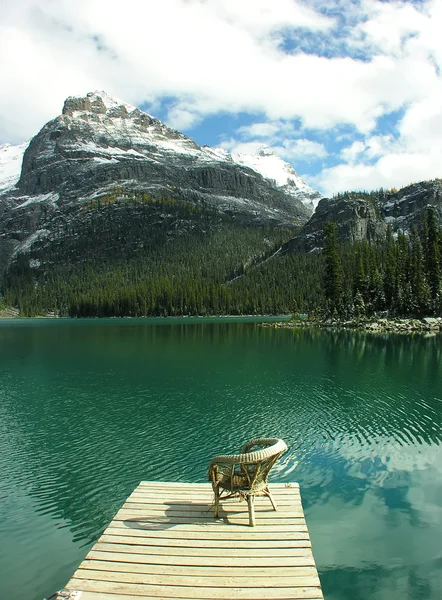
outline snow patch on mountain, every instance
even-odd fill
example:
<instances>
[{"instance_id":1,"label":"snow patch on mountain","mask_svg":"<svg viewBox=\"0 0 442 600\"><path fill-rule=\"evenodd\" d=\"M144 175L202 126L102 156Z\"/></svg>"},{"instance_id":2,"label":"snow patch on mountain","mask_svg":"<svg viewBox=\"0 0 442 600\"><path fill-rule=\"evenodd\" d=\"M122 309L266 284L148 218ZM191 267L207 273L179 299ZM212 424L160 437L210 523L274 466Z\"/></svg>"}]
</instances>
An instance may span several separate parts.
<instances>
[{"instance_id":1,"label":"snow patch on mountain","mask_svg":"<svg viewBox=\"0 0 442 600\"><path fill-rule=\"evenodd\" d=\"M304 188L306 185L297 175L292 166L284 161L279 156L275 155L269 147L264 146L254 154L238 153L232 152L233 161L253 169L264 177L275 181L278 186L285 186L289 181L293 181L298 184L299 182Z\"/></svg>"},{"instance_id":2,"label":"snow patch on mountain","mask_svg":"<svg viewBox=\"0 0 442 600\"><path fill-rule=\"evenodd\" d=\"M312 208L318 203L321 197L318 193L308 186L304 180L298 176L292 165L288 163L278 156L267 146L263 146L254 154L238 153L232 152L231 156L234 162L250 168L259 173L264 177L274 181L276 185L299 199L306 205ZM304 194L306 198L298 198Z\"/></svg>"},{"instance_id":3,"label":"snow patch on mountain","mask_svg":"<svg viewBox=\"0 0 442 600\"><path fill-rule=\"evenodd\" d=\"M16 146L7 143L0 146L0 193L4 193L14 187L20 178L23 155L29 144L29 139L21 144Z\"/></svg>"},{"instance_id":4,"label":"snow patch on mountain","mask_svg":"<svg viewBox=\"0 0 442 600\"><path fill-rule=\"evenodd\" d=\"M129 113L136 109L136 107L127 103L126 103L121 100L111 96L102 90L88 93L87 96L92 102L102 100L107 109L115 108L117 107L124 106Z\"/></svg>"},{"instance_id":5,"label":"snow patch on mountain","mask_svg":"<svg viewBox=\"0 0 442 600\"><path fill-rule=\"evenodd\" d=\"M14 251L14 256L29 251L32 247L34 243L43 239L47 238L50 234L49 230L45 229L39 229L19 244L17 246Z\"/></svg>"},{"instance_id":6,"label":"snow patch on mountain","mask_svg":"<svg viewBox=\"0 0 442 600\"><path fill-rule=\"evenodd\" d=\"M44 202L46 203L50 203L54 206L58 202L59 198L59 193L50 193L46 194L32 196L28 196L18 197L17 201L23 200L21 203L14 207L14 211L28 206L32 204L36 204Z\"/></svg>"}]
</instances>

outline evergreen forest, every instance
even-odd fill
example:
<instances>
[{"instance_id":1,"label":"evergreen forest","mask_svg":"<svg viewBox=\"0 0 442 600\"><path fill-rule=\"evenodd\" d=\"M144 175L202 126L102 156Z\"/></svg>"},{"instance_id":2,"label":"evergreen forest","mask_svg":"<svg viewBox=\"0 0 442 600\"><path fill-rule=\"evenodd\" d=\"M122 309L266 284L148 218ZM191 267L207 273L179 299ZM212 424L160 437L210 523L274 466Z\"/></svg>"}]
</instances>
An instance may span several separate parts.
<instances>
[{"instance_id":1,"label":"evergreen forest","mask_svg":"<svg viewBox=\"0 0 442 600\"><path fill-rule=\"evenodd\" d=\"M178 202L170 198L153 198L145 194L127 194L119 191L85 204L74 218L60 223L50 239L34 243L29 252L20 254L4 275L0 304L19 307L21 317L52 313L61 316L77 317L280 314L314 314L320 317L360 318L386 312L390 316L442 315L442 233L436 213L430 209L423 217L421 226L408 233L393 234L389 227L384 239L350 245L338 243L336 225L326 222L324 230L324 251L309 254L283 253L280 245L294 235L296 228L251 223L240 216L219 213L210 207Z\"/></svg>"}]
</instances>

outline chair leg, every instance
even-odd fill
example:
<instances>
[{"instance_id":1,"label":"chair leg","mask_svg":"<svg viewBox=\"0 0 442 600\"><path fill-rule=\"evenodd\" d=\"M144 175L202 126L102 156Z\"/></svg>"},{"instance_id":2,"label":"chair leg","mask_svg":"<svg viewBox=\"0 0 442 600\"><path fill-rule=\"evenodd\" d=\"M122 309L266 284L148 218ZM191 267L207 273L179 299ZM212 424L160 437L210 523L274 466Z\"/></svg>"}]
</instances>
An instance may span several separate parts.
<instances>
[{"instance_id":1,"label":"chair leg","mask_svg":"<svg viewBox=\"0 0 442 600\"><path fill-rule=\"evenodd\" d=\"M266 488L265 492L266 494L269 498L273 508L276 512L277 509L277 505L276 502L270 492L269 488Z\"/></svg>"},{"instance_id":2,"label":"chair leg","mask_svg":"<svg viewBox=\"0 0 442 600\"><path fill-rule=\"evenodd\" d=\"M214 509L214 518L218 518L219 514L219 486L213 486L215 498Z\"/></svg>"},{"instance_id":3,"label":"chair leg","mask_svg":"<svg viewBox=\"0 0 442 600\"><path fill-rule=\"evenodd\" d=\"M254 502L254 495L249 495L248 498L249 521L249 526L253 527L254 525L255 527L255 523Z\"/></svg>"}]
</instances>

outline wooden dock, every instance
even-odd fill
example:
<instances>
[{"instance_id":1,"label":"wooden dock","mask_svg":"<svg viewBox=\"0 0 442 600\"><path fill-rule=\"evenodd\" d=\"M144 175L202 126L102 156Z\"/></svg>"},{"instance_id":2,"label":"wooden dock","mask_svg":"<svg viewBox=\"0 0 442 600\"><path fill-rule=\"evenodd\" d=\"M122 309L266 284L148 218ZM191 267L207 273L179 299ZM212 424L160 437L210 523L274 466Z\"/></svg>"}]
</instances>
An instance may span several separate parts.
<instances>
[{"instance_id":1,"label":"wooden dock","mask_svg":"<svg viewBox=\"0 0 442 600\"><path fill-rule=\"evenodd\" d=\"M249 527L247 502L231 499L221 503L220 519L213 519L213 494L210 484L194 484L155 482L141 482L128 499L63 590L59 592L58 599L105 600L124 600L144 598L167 599L268 600L304 599L319 600L323 598L301 502L299 484L271 484L270 489L278 505L278 511L273 510L267 497L257 497L255 501L256 527Z\"/></svg>"}]
</instances>

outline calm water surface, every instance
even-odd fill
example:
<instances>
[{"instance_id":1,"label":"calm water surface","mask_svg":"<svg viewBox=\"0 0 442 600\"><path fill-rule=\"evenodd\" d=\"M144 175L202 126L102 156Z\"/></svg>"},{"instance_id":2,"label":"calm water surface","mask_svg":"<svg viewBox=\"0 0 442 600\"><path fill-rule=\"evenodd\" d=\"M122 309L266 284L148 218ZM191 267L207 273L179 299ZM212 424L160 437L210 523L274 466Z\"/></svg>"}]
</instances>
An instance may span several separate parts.
<instances>
[{"instance_id":1,"label":"calm water surface","mask_svg":"<svg viewBox=\"0 0 442 600\"><path fill-rule=\"evenodd\" d=\"M255 322L187 321L114 320L104 321L0 321L0 598L7 600L39 600L61 588L127 496L141 480L204 481L209 458L221 452L237 451L245 440L259 435L283 437L291 448L272 473L275 481L299 481L316 558L326 600L440 600L442 596L442 337L365 336L361 334L281 330L258 327Z\"/></svg>"}]
</instances>

